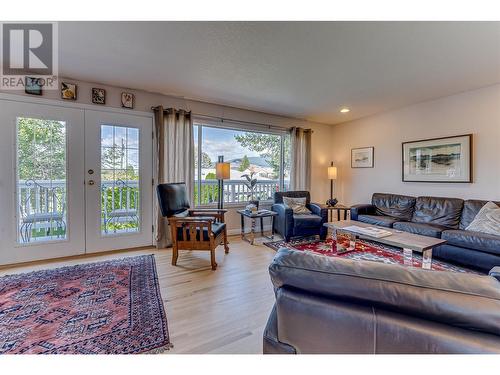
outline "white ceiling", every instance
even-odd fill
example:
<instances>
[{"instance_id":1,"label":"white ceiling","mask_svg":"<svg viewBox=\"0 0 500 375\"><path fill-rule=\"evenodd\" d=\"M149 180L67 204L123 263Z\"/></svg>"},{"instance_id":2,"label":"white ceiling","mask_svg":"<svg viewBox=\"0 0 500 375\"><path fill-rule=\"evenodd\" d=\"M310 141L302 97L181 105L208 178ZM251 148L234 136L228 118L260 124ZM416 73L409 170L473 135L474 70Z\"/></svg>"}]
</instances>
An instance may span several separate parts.
<instances>
[{"instance_id":1,"label":"white ceiling","mask_svg":"<svg viewBox=\"0 0 500 375\"><path fill-rule=\"evenodd\" d=\"M414 103L500 82L500 22L134 22L64 22L59 25L60 55L60 73L65 76L83 80L173 95L215 103L334 124ZM340 114L339 109L344 106L352 108L349 114Z\"/></svg>"}]
</instances>

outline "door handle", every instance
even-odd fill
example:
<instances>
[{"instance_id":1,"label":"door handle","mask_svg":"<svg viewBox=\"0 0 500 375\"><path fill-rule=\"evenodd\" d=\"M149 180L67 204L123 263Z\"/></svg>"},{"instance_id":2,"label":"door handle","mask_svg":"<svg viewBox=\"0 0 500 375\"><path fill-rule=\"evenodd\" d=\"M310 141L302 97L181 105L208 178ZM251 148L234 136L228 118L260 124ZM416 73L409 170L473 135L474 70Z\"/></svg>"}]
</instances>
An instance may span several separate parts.
<instances>
[{"instance_id":1,"label":"door handle","mask_svg":"<svg viewBox=\"0 0 500 375\"><path fill-rule=\"evenodd\" d=\"M94 172L94 170L93 169L89 169L88 172L88 174L93 174Z\"/></svg>"},{"instance_id":2,"label":"door handle","mask_svg":"<svg viewBox=\"0 0 500 375\"><path fill-rule=\"evenodd\" d=\"M95 183L95 181L93 180L89 180L88 183L88 185L94 185Z\"/></svg>"}]
</instances>

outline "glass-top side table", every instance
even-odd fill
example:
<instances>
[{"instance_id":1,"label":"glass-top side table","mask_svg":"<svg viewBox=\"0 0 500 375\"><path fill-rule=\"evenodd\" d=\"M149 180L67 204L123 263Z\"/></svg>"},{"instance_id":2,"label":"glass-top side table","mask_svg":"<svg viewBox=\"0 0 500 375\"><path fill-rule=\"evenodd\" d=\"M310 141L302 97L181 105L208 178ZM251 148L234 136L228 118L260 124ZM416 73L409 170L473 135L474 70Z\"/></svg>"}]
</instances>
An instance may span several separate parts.
<instances>
[{"instance_id":1,"label":"glass-top side table","mask_svg":"<svg viewBox=\"0 0 500 375\"><path fill-rule=\"evenodd\" d=\"M263 209L255 212L251 212L246 210L240 210L236 211L241 215L241 239L253 245L255 241L255 237L256 221L259 220L260 222L260 233L262 237L272 240L274 239L274 217L277 216L277 213L273 211ZM270 216L271 220L271 235L269 236L264 233L263 219ZM245 217L250 219L251 221L250 235L248 239L245 232Z\"/></svg>"}]
</instances>

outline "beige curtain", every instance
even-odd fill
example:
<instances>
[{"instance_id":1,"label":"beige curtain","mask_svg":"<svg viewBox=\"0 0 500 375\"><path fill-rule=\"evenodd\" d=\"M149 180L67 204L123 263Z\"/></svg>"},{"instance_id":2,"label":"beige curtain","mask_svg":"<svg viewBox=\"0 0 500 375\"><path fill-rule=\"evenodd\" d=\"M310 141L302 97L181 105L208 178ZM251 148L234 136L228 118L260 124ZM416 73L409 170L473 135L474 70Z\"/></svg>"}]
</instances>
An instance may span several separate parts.
<instances>
[{"instance_id":1,"label":"beige curtain","mask_svg":"<svg viewBox=\"0 0 500 375\"><path fill-rule=\"evenodd\" d=\"M290 190L310 190L311 174L311 139L312 129L304 129L297 127L291 128L291 162L290 185Z\"/></svg>"},{"instance_id":2,"label":"beige curtain","mask_svg":"<svg viewBox=\"0 0 500 375\"><path fill-rule=\"evenodd\" d=\"M193 127L191 113L181 110L176 110L172 108L166 110L160 106L155 108L156 172L156 183L185 182L190 199L191 205L193 201L194 183L194 150ZM170 230L168 227L168 220L162 217L159 208L157 198L154 211L157 218L156 233L157 248L163 248L171 246Z\"/></svg>"}]
</instances>

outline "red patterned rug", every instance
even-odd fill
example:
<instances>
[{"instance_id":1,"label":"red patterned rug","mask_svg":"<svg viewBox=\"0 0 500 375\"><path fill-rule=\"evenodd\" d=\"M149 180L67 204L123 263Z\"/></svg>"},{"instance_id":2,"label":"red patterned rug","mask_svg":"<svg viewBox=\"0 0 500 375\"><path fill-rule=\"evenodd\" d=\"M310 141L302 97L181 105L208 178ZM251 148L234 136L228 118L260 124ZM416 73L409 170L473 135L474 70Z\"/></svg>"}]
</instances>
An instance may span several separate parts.
<instances>
[{"instance_id":1,"label":"red patterned rug","mask_svg":"<svg viewBox=\"0 0 500 375\"><path fill-rule=\"evenodd\" d=\"M160 352L171 347L165 313L159 287L154 256L148 255L33 272L0 277L0 354L127 354Z\"/></svg>"},{"instance_id":2,"label":"red patterned rug","mask_svg":"<svg viewBox=\"0 0 500 375\"><path fill-rule=\"evenodd\" d=\"M337 254L335 239L329 238L324 241L301 239L288 242L282 241L268 242L263 244L276 251L283 247L295 250L315 253L330 257L340 257L357 260L364 260L380 262L388 264L395 264L404 265L404 259L402 250L400 249L365 240L357 240L355 250L345 253ZM466 273L483 274L474 270L444 262L433 258L432 261L432 270L439 271L449 271ZM413 267L421 267L422 263L422 256L413 251Z\"/></svg>"}]
</instances>

